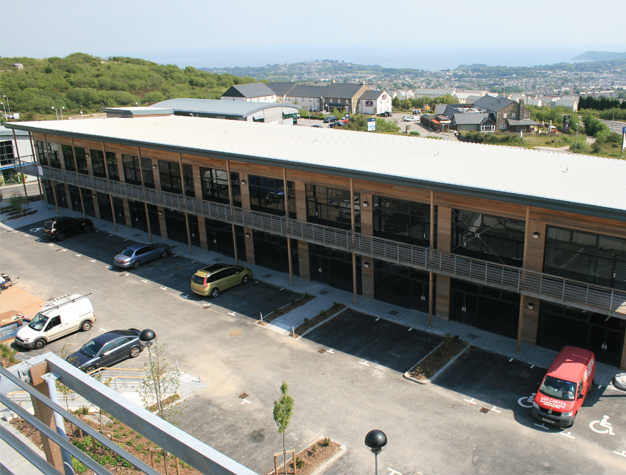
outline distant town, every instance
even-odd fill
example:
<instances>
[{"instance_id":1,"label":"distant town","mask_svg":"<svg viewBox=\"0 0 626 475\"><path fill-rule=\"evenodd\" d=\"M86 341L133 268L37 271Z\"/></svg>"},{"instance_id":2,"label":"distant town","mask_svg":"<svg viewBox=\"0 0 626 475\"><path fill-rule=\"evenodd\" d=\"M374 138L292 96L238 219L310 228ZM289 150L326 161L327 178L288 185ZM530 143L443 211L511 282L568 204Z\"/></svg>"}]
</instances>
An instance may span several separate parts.
<instances>
[{"instance_id":1,"label":"distant town","mask_svg":"<svg viewBox=\"0 0 626 475\"><path fill-rule=\"evenodd\" d=\"M333 60L319 60L294 64L268 65L261 67L201 68L201 70L221 74L227 73L235 76L250 77L266 82L297 82L301 84L318 85L334 81L348 83L363 83L373 89L389 91L403 89L427 89L486 90L490 92L505 93L522 93L551 96L558 95L587 95L626 98L626 59L559 64L530 67L504 67L475 64L471 65L463 65L453 70L430 71L415 69L400 69L386 68L375 65L363 65Z\"/></svg>"}]
</instances>

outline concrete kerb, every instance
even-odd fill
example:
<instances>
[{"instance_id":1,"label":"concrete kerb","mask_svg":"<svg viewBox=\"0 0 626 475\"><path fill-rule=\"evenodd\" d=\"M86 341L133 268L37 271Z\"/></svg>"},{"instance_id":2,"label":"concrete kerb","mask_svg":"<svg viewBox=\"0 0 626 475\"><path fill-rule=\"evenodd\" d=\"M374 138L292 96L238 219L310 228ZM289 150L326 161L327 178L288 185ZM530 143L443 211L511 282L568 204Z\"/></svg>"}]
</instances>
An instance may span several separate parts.
<instances>
[{"instance_id":1,"label":"concrete kerb","mask_svg":"<svg viewBox=\"0 0 626 475\"><path fill-rule=\"evenodd\" d=\"M350 307L346 307L337 312L321 322L315 325L306 331L301 335L298 335L296 339L303 337L307 334L336 317L347 310Z\"/></svg>"},{"instance_id":2,"label":"concrete kerb","mask_svg":"<svg viewBox=\"0 0 626 475\"><path fill-rule=\"evenodd\" d=\"M328 460L315 470L311 475L319 475L325 471L329 467L333 464L340 458L347 453L347 448L342 444L340 444L340 451L335 454Z\"/></svg>"}]
</instances>

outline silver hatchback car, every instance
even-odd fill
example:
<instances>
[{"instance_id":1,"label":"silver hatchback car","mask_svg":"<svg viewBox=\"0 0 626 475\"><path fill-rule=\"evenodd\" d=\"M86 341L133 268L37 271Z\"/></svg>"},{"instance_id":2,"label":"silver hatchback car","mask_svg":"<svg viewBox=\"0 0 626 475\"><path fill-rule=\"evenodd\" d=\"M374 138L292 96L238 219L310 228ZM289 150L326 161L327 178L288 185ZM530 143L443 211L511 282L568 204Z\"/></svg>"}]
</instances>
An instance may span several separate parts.
<instances>
[{"instance_id":1,"label":"silver hatchback car","mask_svg":"<svg viewBox=\"0 0 626 475\"><path fill-rule=\"evenodd\" d=\"M114 258L114 264L119 267L124 268L128 268L132 267L136 269L140 267L141 265L160 257L166 258L171 253L171 249L169 245L165 244L135 244L128 247Z\"/></svg>"}]
</instances>

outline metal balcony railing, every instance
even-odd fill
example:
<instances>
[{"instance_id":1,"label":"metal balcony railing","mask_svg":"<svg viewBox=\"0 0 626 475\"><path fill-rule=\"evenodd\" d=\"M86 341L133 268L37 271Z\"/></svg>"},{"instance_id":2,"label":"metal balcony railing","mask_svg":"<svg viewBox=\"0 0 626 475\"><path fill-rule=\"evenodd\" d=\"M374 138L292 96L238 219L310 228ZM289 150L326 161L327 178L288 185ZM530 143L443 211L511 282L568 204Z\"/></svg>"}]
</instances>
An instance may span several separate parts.
<instances>
[{"instance_id":1,"label":"metal balcony railing","mask_svg":"<svg viewBox=\"0 0 626 475\"><path fill-rule=\"evenodd\" d=\"M20 170L27 174L108 194L209 218L319 245L401 265L465 280L523 294L531 297L572 306L626 319L626 292L610 288L542 273L407 244L306 222L206 201L96 177L39 165L23 165Z\"/></svg>"}]
</instances>

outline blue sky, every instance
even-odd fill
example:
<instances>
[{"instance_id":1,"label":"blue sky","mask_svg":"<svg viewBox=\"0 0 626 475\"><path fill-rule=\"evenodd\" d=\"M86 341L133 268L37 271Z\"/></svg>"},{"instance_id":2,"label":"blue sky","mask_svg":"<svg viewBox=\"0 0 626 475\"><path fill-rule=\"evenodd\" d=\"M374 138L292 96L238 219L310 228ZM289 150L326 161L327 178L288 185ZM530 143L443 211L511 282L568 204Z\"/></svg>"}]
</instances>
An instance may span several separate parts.
<instances>
[{"instance_id":1,"label":"blue sky","mask_svg":"<svg viewBox=\"0 0 626 475\"><path fill-rule=\"evenodd\" d=\"M21 56L36 57L65 56L76 51L103 57L115 55L137 57L157 62L200 67L250 66L327 59L400 68L447 69L463 64L518 65L523 66L563 61L589 50L626 52L626 35L624 31L626 0L446 0L222 0L20 0L0 0L0 8L3 18L0 54L5 57Z\"/></svg>"}]
</instances>

